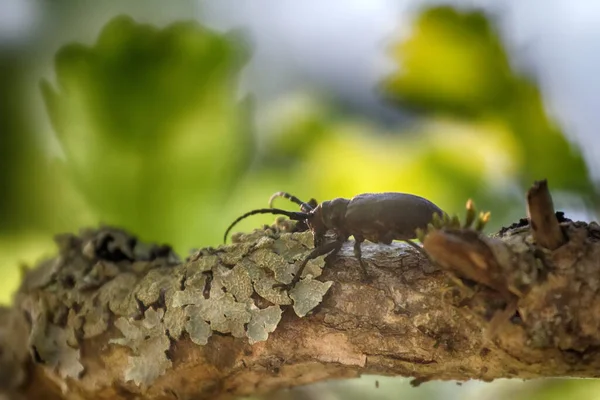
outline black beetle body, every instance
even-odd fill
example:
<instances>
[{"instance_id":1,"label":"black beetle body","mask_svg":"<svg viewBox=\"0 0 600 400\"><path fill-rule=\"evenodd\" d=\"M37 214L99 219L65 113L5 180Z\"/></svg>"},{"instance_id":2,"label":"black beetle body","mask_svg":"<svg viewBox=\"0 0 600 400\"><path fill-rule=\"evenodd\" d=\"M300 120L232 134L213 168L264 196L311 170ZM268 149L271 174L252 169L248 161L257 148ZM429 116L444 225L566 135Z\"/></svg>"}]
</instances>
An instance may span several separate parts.
<instances>
[{"instance_id":1,"label":"black beetle body","mask_svg":"<svg viewBox=\"0 0 600 400\"><path fill-rule=\"evenodd\" d=\"M311 211L316 218L308 218L308 223L316 238L323 235L328 230L332 230L340 237L354 236L355 240L360 242L367 240L376 243L390 244L394 240L403 240L414 239L418 228L425 229L435 213L443 216L443 211L431 201L415 195L392 192L384 193L369 193L357 195L351 199L336 198L330 201L325 201Z\"/></svg>"},{"instance_id":2,"label":"black beetle body","mask_svg":"<svg viewBox=\"0 0 600 400\"><path fill-rule=\"evenodd\" d=\"M270 204L275 197L284 197L301 206L302 212L293 212L277 209L263 209L255 210L245 214L232 223L225 233L225 239L230 229L240 220L250 215L266 213L287 215L290 219L304 221L313 233L315 249L304 259L290 286L299 280L304 268L309 260L328 253L335 254L340 250L343 244L351 236L355 238L354 252L366 276L366 267L361 257L361 243L366 240L376 243L391 244L393 240L402 240L414 245L410 240L415 238L417 229L425 229L432 220L435 213L442 217L444 213L440 208L430 201L422 197L410 194L394 192L360 194L350 199L338 198L323 202L317 205L302 202L296 197L284 192L279 192L272 195ZM336 235L336 241L324 243L325 235L329 231L333 231Z\"/></svg>"}]
</instances>

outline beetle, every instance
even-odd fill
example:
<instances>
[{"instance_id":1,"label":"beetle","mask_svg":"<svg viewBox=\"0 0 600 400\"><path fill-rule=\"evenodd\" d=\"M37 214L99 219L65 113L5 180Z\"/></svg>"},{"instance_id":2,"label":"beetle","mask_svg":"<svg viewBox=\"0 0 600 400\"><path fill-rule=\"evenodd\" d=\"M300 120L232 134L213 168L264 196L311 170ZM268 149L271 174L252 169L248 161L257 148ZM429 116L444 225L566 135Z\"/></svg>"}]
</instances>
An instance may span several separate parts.
<instances>
[{"instance_id":1,"label":"beetle","mask_svg":"<svg viewBox=\"0 0 600 400\"><path fill-rule=\"evenodd\" d=\"M359 194L350 199L337 198L317 204L312 198L309 204L286 192L277 192L269 199L269 206L272 206L273 200L278 197L283 197L299 205L301 212L295 212L274 208L257 209L246 213L235 220L227 229L224 236L224 243L231 229L241 220L255 214L271 214L284 215L293 220L304 222L312 232L315 248L306 256L290 285L280 285L290 287L298 282L308 261L328 253L332 256L338 252L351 235L355 239L354 254L360 265L364 276L368 277L367 268L361 256L361 243L366 240L375 243L391 244L393 240L402 240L419 249L422 249L410 240L416 238L417 229L425 229L437 213L440 218L445 214L439 207L427 199L413 194L393 192ZM325 234L333 230L337 239L325 243Z\"/></svg>"}]
</instances>

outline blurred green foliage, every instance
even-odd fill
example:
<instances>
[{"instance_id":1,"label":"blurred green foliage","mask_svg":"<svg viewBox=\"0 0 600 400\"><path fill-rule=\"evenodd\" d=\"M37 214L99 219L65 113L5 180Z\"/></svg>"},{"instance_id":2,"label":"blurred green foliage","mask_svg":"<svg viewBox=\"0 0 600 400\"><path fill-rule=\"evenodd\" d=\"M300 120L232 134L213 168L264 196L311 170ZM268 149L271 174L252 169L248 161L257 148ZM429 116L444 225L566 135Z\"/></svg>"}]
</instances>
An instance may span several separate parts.
<instances>
[{"instance_id":1,"label":"blurred green foliage","mask_svg":"<svg viewBox=\"0 0 600 400\"><path fill-rule=\"evenodd\" d=\"M211 239L202 227L211 226L212 213L202 207L207 201L220 202L225 200L241 170L248 164L252 150L248 104L238 102L237 77L248 56L240 40L211 32L194 23L177 23L162 29L136 23L128 17L119 17L106 24L93 48L75 44L63 47L56 56L57 90L46 81L42 82L42 90L51 120L65 155L64 172L83 196L87 205L102 222L120 225L139 233L144 238L169 242L188 247Z\"/></svg>"},{"instance_id":2,"label":"blurred green foliage","mask_svg":"<svg viewBox=\"0 0 600 400\"><path fill-rule=\"evenodd\" d=\"M580 153L573 149L545 111L539 92L533 83L511 67L501 41L486 17L478 11L456 11L449 7L436 7L424 10L416 20L411 37L391 47L391 56L399 68L380 87L383 96L419 114L418 123L384 130L373 122L337 112L335 105L302 93L277 100L266 113L266 122L257 136L251 131L253 111L249 102L239 98L238 78L250 54L241 37L213 32L193 22L181 22L159 29L122 16L111 20L103 29L94 45L68 44L55 55L56 82L43 81L41 87L44 101L64 157L56 159L47 155L25 125L11 128L24 134L11 136L9 147L20 149L19 157L3 154L3 191L10 194L0 204L0 214L7 223L0 226L0 233L35 232L17 251L16 240L0 239L0 263L7 265L36 249L51 249L50 236L58 231L74 231L85 225L103 223L123 226L146 240L171 243L183 256L192 248L218 245L229 222L249 209L265 207L272 192L286 190L305 200L313 197L320 201L367 192L396 191L415 193L429 198L449 212L462 212L466 198L474 198L479 209L492 210L491 230L525 215L524 193L534 180L548 177L551 189L573 194L590 203L597 197ZM245 232L273 220L274 216L257 216L241 222L235 229ZM14 269L3 269L4 288L17 286ZM280 199L276 206L296 208ZM10 290L5 290L1 302L8 302Z\"/></svg>"},{"instance_id":3,"label":"blurred green foliage","mask_svg":"<svg viewBox=\"0 0 600 400\"><path fill-rule=\"evenodd\" d=\"M95 223L78 193L72 187L69 181L60 175L60 165L48 155L43 134L37 131L31 111L31 101L28 89L31 86L26 71L26 53L18 49L0 52L0 304L9 303L13 291L18 286L20 278L20 265L37 262L41 256L56 251L51 239L54 232L76 229L75 227Z\"/></svg>"},{"instance_id":4,"label":"blurred green foliage","mask_svg":"<svg viewBox=\"0 0 600 400\"><path fill-rule=\"evenodd\" d=\"M51 166L40 141L40 135L36 133L28 113L26 87L22 73L21 54L14 53L5 55L0 60L0 151L0 237L12 239L16 236L28 232L47 229L60 225L56 204L49 200L49 194L57 187L51 187L56 183L53 175L50 171Z\"/></svg>"},{"instance_id":5,"label":"blurred green foliage","mask_svg":"<svg viewBox=\"0 0 600 400\"><path fill-rule=\"evenodd\" d=\"M391 97L402 101L403 106L428 112L446 112L457 116L472 117L483 115L515 100L511 88L514 78L507 56L497 34L492 28L485 15L478 12L461 12L446 6L426 10L417 19L411 36L407 41L396 43L390 49L391 56L403 67L387 79L386 88Z\"/></svg>"},{"instance_id":6,"label":"blurred green foliage","mask_svg":"<svg viewBox=\"0 0 600 400\"><path fill-rule=\"evenodd\" d=\"M534 386L526 387L521 390L514 390L513 393L508 393L502 397L517 400L559 400L563 399L576 400L595 400L600 399L600 382L596 379L552 379L541 382Z\"/></svg>"},{"instance_id":7,"label":"blurred green foliage","mask_svg":"<svg viewBox=\"0 0 600 400\"><path fill-rule=\"evenodd\" d=\"M572 147L545 111L539 91L532 82L512 69L507 55L496 32L484 14L480 12L461 12L449 6L429 8L421 14L416 22L414 32L407 41L395 44L390 52L402 67L384 81L384 91L388 97L406 107L415 109L428 116L434 117L445 116L473 122L488 121L501 125L510 135L510 140L514 142L514 151L509 154L515 164L515 180L521 188L527 187L532 181L545 177L550 178L552 189L572 191L591 200L595 197L586 166L580 152Z\"/></svg>"}]
</instances>

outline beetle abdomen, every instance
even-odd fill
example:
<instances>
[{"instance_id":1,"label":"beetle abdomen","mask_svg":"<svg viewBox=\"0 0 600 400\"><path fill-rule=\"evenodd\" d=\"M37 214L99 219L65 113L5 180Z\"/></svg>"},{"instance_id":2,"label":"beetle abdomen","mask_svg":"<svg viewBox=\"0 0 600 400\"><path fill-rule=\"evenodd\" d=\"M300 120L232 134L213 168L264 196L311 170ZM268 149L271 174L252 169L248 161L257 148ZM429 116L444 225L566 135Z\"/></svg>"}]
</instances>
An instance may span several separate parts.
<instances>
[{"instance_id":1,"label":"beetle abdomen","mask_svg":"<svg viewBox=\"0 0 600 400\"><path fill-rule=\"evenodd\" d=\"M424 229L432 219L434 213L443 214L442 210L432 202L422 197L406 193L388 192L386 193L370 193L358 195L351 199L347 207L344 224L347 231L350 235L360 235L373 242L388 242L392 239L397 240L412 239L416 237L415 231L419 228Z\"/></svg>"}]
</instances>

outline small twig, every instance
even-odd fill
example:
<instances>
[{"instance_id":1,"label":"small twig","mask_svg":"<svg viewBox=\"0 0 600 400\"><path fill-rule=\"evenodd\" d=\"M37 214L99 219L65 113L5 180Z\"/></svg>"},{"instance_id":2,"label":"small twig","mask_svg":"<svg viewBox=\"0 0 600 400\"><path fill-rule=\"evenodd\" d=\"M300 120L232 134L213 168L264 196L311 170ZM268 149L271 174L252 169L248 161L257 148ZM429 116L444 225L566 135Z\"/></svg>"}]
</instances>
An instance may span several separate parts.
<instances>
[{"instance_id":1,"label":"small twig","mask_svg":"<svg viewBox=\"0 0 600 400\"><path fill-rule=\"evenodd\" d=\"M566 242L566 238L562 232L555 214L552 198L549 192L546 179L535 182L527 194L527 211L533 236L539 245L550 250L554 250L561 246Z\"/></svg>"}]
</instances>

